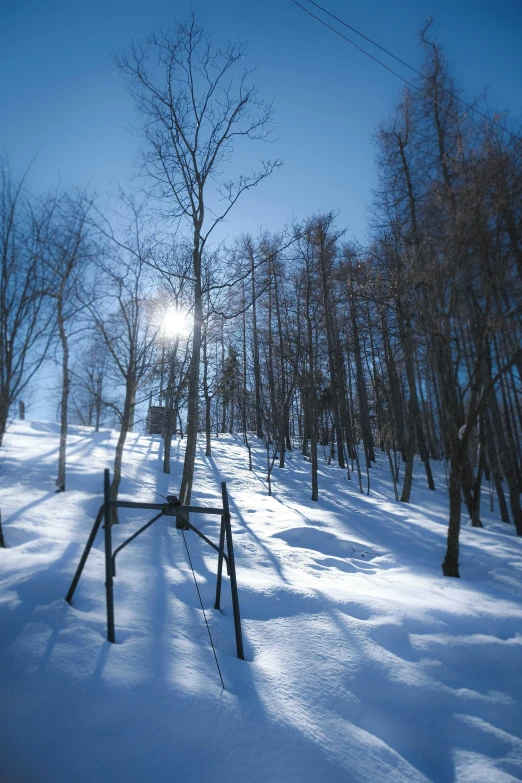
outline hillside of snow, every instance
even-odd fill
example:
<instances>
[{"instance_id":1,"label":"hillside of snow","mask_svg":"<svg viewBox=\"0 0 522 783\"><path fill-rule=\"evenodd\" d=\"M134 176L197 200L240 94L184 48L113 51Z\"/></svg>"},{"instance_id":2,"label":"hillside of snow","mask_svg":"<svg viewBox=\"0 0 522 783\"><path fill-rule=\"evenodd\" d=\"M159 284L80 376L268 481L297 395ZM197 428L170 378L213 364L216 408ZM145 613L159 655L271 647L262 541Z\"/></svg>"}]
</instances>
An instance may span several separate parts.
<instances>
[{"instance_id":1,"label":"hillside of snow","mask_svg":"<svg viewBox=\"0 0 522 783\"><path fill-rule=\"evenodd\" d=\"M248 472L247 452L239 436L214 439L212 460L199 447L193 503L220 505L220 481L227 481L230 498L246 662L236 659L229 581L224 579L221 612L213 609L217 554L191 531L186 536L226 688L222 689L181 534L165 516L119 554L115 591L116 645L106 641L103 540L100 532L70 607L64 599L102 498L103 468L112 466L117 433L77 427L70 428L67 493L54 494L58 445L57 425L15 421L0 453L0 505L7 548L0 551L0 783L196 783L421 782L500 783L522 779L522 541L483 504L484 529L462 529L461 580L444 579L441 572L447 525L447 496L442 466L435 466L436 492L428 491L421 466L417 464L411 505L396 502L384 455L372 470L372 489L369 498L337 466L320 465L320 502L310 502L310 465L295 452L284 471L274 467L272 498L267 495L263 444L254 441L254 472ZM155 502L178 489L184 442L175 441L172 476L161 474L161 438L133 434L126 447L121 499ZM154 512L121 511L119 527L113 527L113 547L152 517ZM193 517L191 521L217 543L220 518Z\"/></svg>"}]
</instances>

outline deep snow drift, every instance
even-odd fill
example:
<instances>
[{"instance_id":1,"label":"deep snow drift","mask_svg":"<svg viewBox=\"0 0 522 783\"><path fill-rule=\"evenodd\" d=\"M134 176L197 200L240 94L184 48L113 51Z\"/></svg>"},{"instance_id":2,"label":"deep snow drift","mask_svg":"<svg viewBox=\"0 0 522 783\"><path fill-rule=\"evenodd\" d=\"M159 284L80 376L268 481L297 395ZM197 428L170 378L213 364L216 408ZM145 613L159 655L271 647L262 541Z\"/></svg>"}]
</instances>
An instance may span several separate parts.
<instances>
[{"instance_id":1,"label":"deep snow drift","mask_svg":"<svg viewBox=\"0 0 522 783\"><path fill-rule=\"evenodd\" d=\"M296 453L284 471L274 468L274 497L268 497L264 480L264 453L260 443L254 446L255 473L248 472L247 452L239 437L224 436L213 442L214 456L209 461L199 449L193 502L219 506L221 479L229 483L246 662L236 659L229 582L224 580L222 613L213 609L217 555L191 532L187 539L227 689L222 691L181 536L164 517L121 553L115 583L116 645L105 641L103 536L98 537L71 607L63 600L101 500L103 467L111 467L116 433L71 427L67 493L54 495L58 440L56 424L17 422L10 427L2 455L0 500L8 549L0 551L0 780L4 783L159 783L212 781L216 783L432 781L499 783L522 779L522 590L521 585L522 541L494 515L483 513L484 528L462 530L461 581L442 578L440 566L445 546L447 501L443 472L436 473L437 491L427 491L421 467L417 464L411 505L396 503L384 458L372 471L371 497L362 496L337 466L321 466L319 503L310 502L309 465ZM126 449L122 497L161 503L154 493L178 490L183 443L175 442L172 476L161 474L161 438L132 434ZM112 537L115 546L154 514L124 511ZM200 517L196 524L217 542L219 521Z\"/></svg>"}]
</instances>

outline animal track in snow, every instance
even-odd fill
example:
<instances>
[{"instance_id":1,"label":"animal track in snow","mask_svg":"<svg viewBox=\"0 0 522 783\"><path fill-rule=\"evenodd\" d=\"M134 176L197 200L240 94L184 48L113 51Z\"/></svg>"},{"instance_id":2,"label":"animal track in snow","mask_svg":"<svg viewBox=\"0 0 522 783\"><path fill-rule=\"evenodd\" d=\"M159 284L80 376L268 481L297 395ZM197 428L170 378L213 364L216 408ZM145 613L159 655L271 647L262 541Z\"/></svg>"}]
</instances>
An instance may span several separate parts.
<instances>
[{"instance_id":1,"label":"animal track in snow","mask_svg":"<svg viewBox=\"0 0 522 783\"><path fill-rule=\"evenodd\" d=\"M349 558L359 558L364 561L370 561L384 553L372 550L358 542L340 538L334 534L311 527L300 527L287 530L274 534L273 538L280 538L291 546L311 550L330 557Z\"/></svg>"}]
</instances>

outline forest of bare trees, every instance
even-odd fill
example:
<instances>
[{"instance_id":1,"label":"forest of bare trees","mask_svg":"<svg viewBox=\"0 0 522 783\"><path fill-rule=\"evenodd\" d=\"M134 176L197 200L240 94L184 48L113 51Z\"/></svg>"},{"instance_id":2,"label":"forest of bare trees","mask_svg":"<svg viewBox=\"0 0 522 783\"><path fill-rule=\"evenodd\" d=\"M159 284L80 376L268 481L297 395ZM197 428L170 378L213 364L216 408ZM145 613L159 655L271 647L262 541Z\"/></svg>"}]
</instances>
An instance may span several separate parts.
<instances>
[{"instance_id":1,"label":"forest of bare trees","mask_svg":"<svg viewBox=\"0 0 522 783\"><path fill-rule=\"evenodd\" d=\"M187 440L181 496L189 503L198 435L210 457L213 437L232 432L245 441L245 469L251 468L251 440L261 438L266 452L266 479L269 493L290 451L310 463L310 498L321 503L320 462L334 463L358 491L370 494L377 451L385 455L393 480L396 503L415 499L414 458L421 457L427 487L435 489L431 463L440 459L445 465L449 507L447 548L442 566L444 575L458 578L460 519L481 527L481 497L499 509L502 520L522 534L522 144L514 129L475 113L462 103L440 49L423 32L424 76L404 91L394 111L375 133L379 179L371 208L370 239L365 247L349 242L333 211L287 224L278 234L242 235L226 245L211 245L212 232L242 194L276 170L280 161L267 161L259 171L230 181L225 174L238 137L260 141L270 131L271 109L235 70L244 53L240 45L215 50L192 19L173 33L154 37L118 62L131 81L145 120L144 165L151 185L147 197L122 197L118 226L100 213L93 195L66 193L35 199L2 168L0 215L0 439L26 387L45 359L55 355L61 369L62 444L57 485L65 491L67 421L91 426L114 425L120 431L113 477L113 497L118 494L127 432L142 427L149 403L163 408L163 469L170 473L170 444L176 433ZM184 327L164 328L167 312L174 312Z\"/></svg>"}]
</instances>

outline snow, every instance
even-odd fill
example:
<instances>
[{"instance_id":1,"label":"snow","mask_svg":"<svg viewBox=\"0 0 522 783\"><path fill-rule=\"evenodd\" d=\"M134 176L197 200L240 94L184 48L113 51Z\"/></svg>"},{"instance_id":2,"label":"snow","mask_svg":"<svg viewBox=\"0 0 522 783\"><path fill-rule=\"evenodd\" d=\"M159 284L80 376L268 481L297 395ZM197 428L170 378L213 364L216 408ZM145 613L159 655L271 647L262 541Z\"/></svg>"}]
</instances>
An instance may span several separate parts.
<instances>
[{"instance_id":1,"label":"snow","mask_svg":"<svg viewBox=\"0 0 522 783\"><path fill-rule=\"evenodd\" d=\"M213 609L217 557L214 551L192 533L186 535L226 687L222 691L181 534L163 517L119 555L115 589L116 645L106 642L103 542L100 533L70 607L64 598L101 501L103 467L111 467L117 433L73 426L70 431L67 493L53 494L59 436L55 423L16 422L10 428L2 454L0 501L8 550L0 550L0 738L2 783L216 782L404 782L504 783L522 779L521 662L522 644L522 541L495 514L483 513L484 529L463 528L460 581L441 576L447 521L447 498L442 467L434 465L437 489L430 493L417 463L411 505L396 503L385 458L372 471L372 489L369 498L337 466L320 466L320 502L310 502L310 465L295 453L284 470L273 468L273 497L268 496L264 478L265 453L254 438L254 473L248 471L247 451L239 437L225 436L213 441L213 459L199 449L193 502L220 506L220 481L226 480L230 496L246 662L237 660L228 578L223 579L222 613ZM161 474L161 438L134 434L126 447L122 498L153 502L178 489L184 442L173 443L173 475ZM112 533L114 547L154 514L128 510ZM213 540L218 541L218 517L192 519Z\"/></svg>"}]
</instances>

